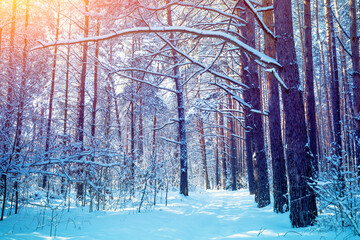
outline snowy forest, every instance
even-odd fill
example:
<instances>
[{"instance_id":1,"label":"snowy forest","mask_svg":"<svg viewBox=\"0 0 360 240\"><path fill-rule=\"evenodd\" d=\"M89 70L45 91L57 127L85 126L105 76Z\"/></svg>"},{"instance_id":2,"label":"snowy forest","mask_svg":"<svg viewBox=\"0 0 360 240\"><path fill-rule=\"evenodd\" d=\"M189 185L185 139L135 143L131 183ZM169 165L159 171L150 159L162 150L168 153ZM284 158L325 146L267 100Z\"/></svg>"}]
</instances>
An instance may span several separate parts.
<instances>
[{"instance_id":1,"label":"snowy forest","mask_svg":"<svg viewBox=\"0 0 360 240\"><path fill-rule=\"evenodd\" d=\"M243 196L250 200L249 206L261 216L270 209L269 216L280 217L290 226L284 236L291 239L291 231L322 231L345 235L349 239L360 235L360 74L359 41L360 2L355 0L95 0L0 0L0 232L5 232L0 238L13 237L25 230L14 230L18 219L38 219L31 232L43 230L46 236L54 237L66 234L64 214L86 214L89 218L128 210L140 219L156 209L171 209L171 200L195 205L214 195L225 194L224 202L240 203ZM99 239L175 239L175 235L137 238L133 232L132 237L94 238ZM176 239L220 239L213 236L182 237ZM302 232L293 237L311 238ZM259 229L258 237L268 233Z\"/></svg>"}]
</instances>

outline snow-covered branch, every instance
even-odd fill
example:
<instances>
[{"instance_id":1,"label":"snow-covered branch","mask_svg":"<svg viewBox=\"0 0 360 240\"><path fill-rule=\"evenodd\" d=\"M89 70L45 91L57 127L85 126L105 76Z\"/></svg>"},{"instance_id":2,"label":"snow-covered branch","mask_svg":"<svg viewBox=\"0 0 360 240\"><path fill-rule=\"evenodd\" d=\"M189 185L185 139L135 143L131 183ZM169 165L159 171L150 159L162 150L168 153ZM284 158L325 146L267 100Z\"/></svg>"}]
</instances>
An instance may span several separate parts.
<instances>
[{"instance_id":1,"label":"snow-covered branch","mask_svg":"<svg viewBox=\"0 0 360 240\"><path fill-rule=\"evenodd\" d=\"M210 83L209 84L217 86L229 94L238 102L243 106L250 108L251 108L251 105L247 103L240 97L231 91L225 86L224 86L221 84L214 82Z\"/></svg>"},{"instance_id":2,"label":"snow-covered branch","mask_svg":"<svg viewBox=\"0 0 360 240\"><path fill-rule=\"evenodd\" d=\"M272 68L270 69L266 69L265 71L273 74L273 75L283 88L284 87L287 91L288 89L288 88L277 72L275 69L276 68Z\"/></svg>"},{"instance_id":3,"label":"snow-covered branch","mask_svg":"<svg viewBox=\"0 0 360 240\"><path fill-rule=\"evenodd\" d=\"M255 17L264 31L275 39L276 37L274 33L270 30L262 20L257 11L249 0L245 0L245 3L248 7L253 13L255 16Z\"/></svg>"},{"instance_id":4,"label":"snow-covered branch","mask_svg":"<svg viewBox=\"0 0 360 240\"><path fill-rule=\"evenodd\" d=\"M31 51L48 47L55 46L68 45L81 43L88 42L93 42L107 40L127 35L135 34L148 33L165 33L176 32L183 33L192 34L204 37L220 39L224 40L230 43L239 47L244 51L264 63L281 67L281 64L278 63L276 59L272 58L252 47L246 44L228 33L210 30L204 30L186 27L178 26L165 26L163 27L138 27L120 30L109 34L98 36L82 38L77 39L61 40L52 42L44 43L40 42L41 45L34 47Z\"/></svg>"}]
</instances>

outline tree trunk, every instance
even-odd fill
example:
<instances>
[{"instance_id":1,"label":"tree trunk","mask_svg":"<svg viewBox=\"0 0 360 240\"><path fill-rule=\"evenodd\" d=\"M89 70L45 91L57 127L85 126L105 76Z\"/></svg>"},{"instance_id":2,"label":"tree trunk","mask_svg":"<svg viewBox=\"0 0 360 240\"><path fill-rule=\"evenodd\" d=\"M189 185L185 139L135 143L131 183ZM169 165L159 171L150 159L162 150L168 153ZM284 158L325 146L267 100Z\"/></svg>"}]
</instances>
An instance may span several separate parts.
<instances>
[{"instance_id":1,"label":"tree trunk","mask_svg":"<svg viewBox=\"0 0 360 240\"><path fill-rule=\"evenodd\" d=\"M7 176L8 175L5 174L1 175L2 186L3 196L2 207L1 212L0 221L3 221L6 205L7 191Z\"/></svg>"},{"instance_id":2,"label":"tree trunk","mask_svg":"<svg viewBox=\"0 0 360 240\"><path fill-rule=\"evenodd\" d=\"M349 5L350 27L350 38L352 57L351 57L353 69L353 78L354 110L355 130L356 150L356 154L357 166L360 162L360 71L359 48L359 37L357 33L358 29L357 25L356 4L356 0L349 0Z\"/></svg>"},{"instance_id":3,"label":"tree trunk","mask_svg":"<svg viewBox=\"0 0 360 240\"><path fill-rule=\"evenodd\" d=\"M180 194L183 194L184 196L188 196L188 169L187 146L186 133L185 110L185 105L183 93L183 89L179 66L178 65L178 58L175 50L172 50L172 60L174 65L173 70L175 78L175 83L177 99L178 120L178 124L179 130L178 130L180 146ZM172 26L172 14L171 7L167 7L167 21L169 26ZM173 33L170 33L170 39L174 39ZM170 40L173 45L176 45L174 40Z\"/></svg>"},{"instance_id":4,"label":"tree trunk","mask_svg":"<svg viewBox=\"0 0 360 240\"><path fill-rule=\"evenodd\" d=\"M257 202L259 208L264 207L270 204L270 197L267 161L265 151L264 134L262 118L261 114L251 112L247 108L245 112L246 116L246 125L252 133L252 138L248 143L252 145L251 149L252 149L254 165L255 188L255 199ZM257 70L257 66L254 60L249 58L243 51L241 55L242 72L244 83L250 88L244 91L244 100L251 105L252 109L261 110L261 100L260 81ZM255 47L255 19L246 7L244 15L245 15L247 23L245 27L241 27L241 33L247 40L247 44L252 47Z\"/></svg>"},{"instance_id":5,"label":"tree trunk","mask_svg":"<svg viewBox=\"0 0 360 240\"><path fill-rule=\"evenodd\" d=\"M65 95L64 114L64 118L63 129L63 133L66 137L67 133L67 129L68 113L69 87L69 81L70 63L70 46L67 46L66 65L65 84ZM68 38L71 39L71 22L69 25L69 29Z\"/></svg>"},{"instance_id":6,"label":"tree trunk","mask_svg":"<svg viewBox=\"0 0 360 240\"><path fill-rule=\"evenodd\" d=\"M314 82L313 55L312 52L312 38L311 15L311 0L304 0L304 33L305 41L304 48L305 56L304 54L305 62L305 80L306 104L306 114L308 134L310 143L309 147L311 160L315 175L313 176L314 178L318 171L318 164L317 141L317 136L316 113L315 103Z\"/></svg>"},{"instance_id":7,"label":"tree trunk","mask_svg":"<svg viewBox=\"0 0 360 240\"><path fill-rule=\"evenodd\" d=\"M93 91L93 100L91 116L91 139L94 153L97 146L95 135L96 137L96 114L97 110L98 92L98 80L99 50L99 41L97 41L95 47L95 57L94 70ZM93 198L92 187L89 187L90 203L89 213L93 211ZM99 36L100 32L100 21L101 20L97 19L96 30L96 36ZM94 161L94 156L92 156L90 161ZM88 173L86 174L90 176ZM94 179L90 179L91 181Z\"/></svg>"},{"instance_id":8,"label":"tree trunk","mask_svg":"<svg viewBox=\"0 0 360 240\"><path fill-rule=\"evenodd\" d=\"M293 227L305 227L314 224L317 213L316 205L312 204L315 200L315 194L308 184L309 178L313 176L313 170L306 148L307 142L307 131L306 127L304 106L301 88L299 88L300 82L299 70L296 59L295 44L293 35L292 14L292 10L291 1L285 0L274 0L275 30L277 38L275 45L278 61L283 67L279 69L279 73L288 89L283 89L282 94L285 117L285 137L287 146L286 150L287 168L290 187L290 217Z\"/></svg>"},{"instance_id":9,"label":"tree trunk","mask_svg":"<svg viewBox=\"0 0 360 240\"><path fill-rule=\"evenodd\" d=\"M316 27L316 32L319 49L321 65L321 77L323 80L323 84L324 85L320 84L320 92L323 88L324 91L326 108L324 119L325 117L325 124L323 125L323 129L325 137L326 147L326 156L330 156L329 151L331 147L331 142L333 138L332 124L331 117L331 109L328 90L328 84L326 74L325 64L325 60L322 41L321 43L319 24L319 5L318 0L316 0L315 5ZM323 165L323 169L326 169L327 163L328 162L324 162ZM322 106L322 104L319 105Z\"/></svg>"},{"instance_id":10,"label":"tree trunk","mask_svg":"<svg viewBox=\"0 0 360 240\"><path fill-rule=\"evenodd\" d=\"M225 146L224 123L224 118L223 113L219 113L219 117L220 133L220 138L221 136L220 142L221 160L221 184L223 189L226 189L226 182L227 176L226 171L227 173L226 166L226 150ZM220 110L222 109L222 105L220 103Z\"/></svg>"},{"instance_id":11,"label":"tree trunk","mask_svg":"<svg viewBox=\"0 0 360 240\"><path fill-rule=\"evenodd\" d=\"M341 76L342 80L340 84L340 98L342 129L342 134L343 138L342 141L342 145L344 150L347 154L344 155L344 162L349 164L345 164L347 168L351 165L351 161L353 154L351 146L353 143L352 139L349 133L353 131L351 122L353 122L351 118L353 114L353 108L352 103L348 97L349 96L347 86L349 86L349 82L347 69L347 65L344 47L340 47L339 52L340 56ZM344 43L344 37L342 27L338 24L338 40ZM340 21L338 2L334 0L334 7L335 17ZM348 169L344 169L345 171Z\"/></svg>"},{"instance_id":12,"label":"tree trunk","mask_svg":"<svg viewBox=\"0 0 360 240\"><path fill-rule=\"evenodd\" d=\"M340 173L343 164L342 157L342 150L341 127L340 106L339 79L338 72L337 55L335 37L335 33L333 19L333 13L331 9L331 0L324 0L325 6L325 15L327 31L326 30L327 40L328 59L329 65L329 73L331 81L331 96L332 114L334 133L335 141L333 145L334 153L337 158L338 158L337 163L332 166L334 173L335 171L338 175L339 184L342 185L343 177ZM342 189L344 186L338 186ZM332 160L336 161L335 159Z\"/></svg>"},{"instance_id":13,"label":"tree trunk","mask_svg":"<svg viewBox=\"0 0 360 240\"><path fill-rule=\"evenodd\" d=\"M143 106L142 108L143 102L141 98L139 101L139 124L138 128L139 133L138 146L139 157L143 156L144 152L144 146L143 148L144 142L143 136L144 134L143 127L144 129L143 122ZM138 91L140 91L140 86L139 89Z\"/></svg>"},{"instance_id":14,"label":"tree trunk","mask_svg":"<svg viewBox=\"0 0 360 240\"><path fill-rule=\"evenodd\" d=\"M9 141L11 133L12 118L13 110L13 92L12 81L14 81L15 69L14 63L13 56L15 52L15 45L16 18L17 4L17 0L13 0L12 5L12 18L10 34L10 42L9 71L8 69L9 76L7 82L8 87L7 94L7 100L5 112L5 121L4 126L2 130L2 136L0 136L0 141L2 145L4 155L7 159L8 152L10 147L10 143ZM7 188L7 173L9 169L11 162L11 155L8 161L3 162L9 166L2 166L6 170L3 172L1 172L1 184L3 192L3 200L0 221L2 221L4 216L5 206L6 208Z\"/></svg>"},{"instance_id":15,"label":"tree trunk","mask_svg":"<svg viewBox=\"0 0 360 240\"><path fill-rule=\"evenodd\" d=\"M273 74L267 72L267 80L269 92L269 120L270 142L271 153L273 173L273 181L274 211L277 213L282 213L289 210L288 201L288 191L285 161L284 151L284 147L282 142L281 131L280 99L279 94L279 85ZM265 54L271 57L275 57L274 41L269 35L264 35ZM272 32L274 29L273 25L274 23L273 14L270 10L264 13L264 22L268 27L269 25ZM273 6L273 1L271 0L263 0L263 6Z\"/></svg>"},{"instance_id":16,"label":"tree trunk","mask_svg":"<svg viewBox=\"0 0 360 240\"><path fill-rule=\"evenodd\" d=\"M207 166L207 160L206 149L204 133L204 125L202 116L202 112L200 109L199 113L198 126L199 137L199 141L201 150L202 162L203 166L203 171L205 187L206 190L210 188L209 186L209 182Z\"/></svg>"},{"instance_id":17,"label":"tree trunk","mask_svg":"<svg viewBox=\"0 0 360 240\"><path fill-rule=\"evenodd\" d=\"M228 119L228 123L230 138L230 157L231 177L231 190L234 191L236 190L236 167L237 153L236 144L235 133L235 129L234 120L232 116L229 116ZM228 94L228 108L229 110L233 109L233 107L232 98L230 94ZM230 82L227 83L230 84Z\"/></svg>"},{"instance_id":18,"label":"tree trunk","mask_svg":"<svg viewBox=\"0 0 360 240\"><path fill-rule=\"evenodd\" d=\"M216 136L214 152L215 162L215 187L217 190L220 185L219 168L219 152L220 146L219 139L220 129L219 127L216 127ZM219 125L219 122L218 118L219 114L217 111L215 114L215 121L217 126Z\"/></svg>"},{"instance_id":19,"label":"tree trunk","mask_svg":"<svg viewBox=\"0 0 360 240\"><path fill-rule=\"evenodd\" d=\"M21 146L20 147L22 133L23 119L23 114L26 97L26 82L27 78L26 74L27 68L27 50L28 42L27 37L25 34L24 41L23 55L22 64L22 70L23 74L21 83L20 88L20 101L17 114L16 128L14 146L14 150L15 154L14 159L15 163L20 158ZM15 191L15 214L19 213L18 212L19 198L19 188L18 177L15 177L14 189ZM27 34L28 27L29 17L29 0L26 0L25 21L25 26L24 30Z\"/></svg>"},{"instance_id":20,"label":"tree trunk","mask_svg":"<svg viewBox=\"0 0 360 240\"><path fill-rule=\"evenodd\" d=\"M83 45L82 62L82 66L80 82L79 91L79 106L78 110L77 133L77 141L80 146L79 150L81 153L84 149L84 130L85 108L85 88L87 69L88 46L88 42L84 42ZM84 38L88 37L89 29L89 19L88 10L89 0L84 0L85 15L84 34ZM82 181L77 184L77 198L81 201L83 200L84 184ZM83 170L79 169L78 174L80 177L83 173Z\"/></svg>"},{"instance_id":21,"label":"tree trunk","mask_svg":"<svg viewBox=\"0 0 360 240\"><path fill-rule=\"evenodd\" d=\"M93 90L93 100L91 116L91 135L93 143L93 148L95 144L96 124L96 114L97 110L98 92L98 70L99 60L98 62L99 54L99 41L96 42L95 51L95 56L94 71ZM97 19L96 36L99 36L100 32L100 23L99 19Z\"/></svg>"},{"instance_id":22,"label":"tree trunk","mask_svg":"<svg viewBox=\"0 0 360 240\"><path fill-rule=\"evenodd\" d=\"M152 156L151 154L152 161L152 165L154 184L154 198L153 202L154 206L156 205L157 187L157 171L156 154L156 139L157 115L157 109L155 109L155 113L153 119L153 134L152 139L153 137L152 148Z\"/></svg>"},{"instance_id":23,"label":"tree trunk","mask_svg":"<svg viewBox=\"0 0 360 240\"><path fill-rule=\"evenodd\" d=\"M56 70L58 46L55 46L54 49L53 61L52 66L52 74L50 92L49 101L48 114L48 118L46 131L45 148L45 160L49 160L50 163L49 155L50 139L51 130L52 118L53 108L53 104L55 85ZM60 12L60 3L59 3L57 16L56 25L55 41L57 41L59 37ZM46 190L47 180L47 175L43 175L42 184L42 188ZM44 168L45 172L47 170L47 166L45 164Z\"/></svg>"}]
</instances>

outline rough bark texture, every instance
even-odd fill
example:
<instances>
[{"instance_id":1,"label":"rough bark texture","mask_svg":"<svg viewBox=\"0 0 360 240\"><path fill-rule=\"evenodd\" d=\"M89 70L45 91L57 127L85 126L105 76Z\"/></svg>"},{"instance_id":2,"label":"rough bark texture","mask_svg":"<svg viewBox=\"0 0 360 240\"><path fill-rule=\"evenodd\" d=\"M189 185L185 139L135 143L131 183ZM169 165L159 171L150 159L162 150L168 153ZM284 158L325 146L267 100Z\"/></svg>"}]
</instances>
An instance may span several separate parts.
<instances>
[{"instance_id":1,"label":"rough bark texture","mask_svg":"<svg viewBox=\"0 0 360 240\"><path fill-rule=\"evenodd\" d=\"M320 85L322 90L324 90L325 100L326 109L325 110L325 123L323 129L325 137L324 138L327 147L325 148L326 150L330 149L330 142L331 142L333 138L332 123L330 113L331 115L331 110L328 89L328 85L326 76L325 61L324 53L323 48L323 44L321 41L320 35L319 16L319 5L318 0L316 0L315 3L315 10L316 30L317 40L319 47L320 58L321 66L321 72ZM321 168L326 169L326 163L325 162ZM321 77L323 81L323 88L321 82L321 81ZM329 155L329 152L326 152L326 155ZM322 106L322 103L318 105Z\"/></svg>"},{"instance_id":2,"label":"rough bark texture","mask_svg":"<svg viewBox=\"0 0 360 240\"><path fill-rule=\"evenodd\" d=\"M270 198L267 161L265 150L264 135L262 117L260 114L251 112L247 110L246 112L246 123L252 137L250 141L246 143L253 145L251 147L253 156L254 166L255 188L255 199L259 207L264 207L270 204ZM261 97L260 82L257 70L257 66L254 60L249 58L245 53L241 53L242 74L244 82L249 88L244 93L244 100L251 105L254 110L261 110ZM247 44L255 48L255 19L246 7L244 15L247 21L246 27L241 27L241 33L247 40Z\"/></svg>"},{"instance_id":3,"label":"rough bark texture","mask_svg":"<svg viewBox=\"0 0 360 240\"><path fill-rule=\"evenodd\" d=\"M349 5L350 27L350 39L352 56L353 76L353 80L354 80L353 84L354 104L355 134L357 143L356 152L357 164L360 165L360 72L359 49L359 38L357 32L357 27L356 4L356 0L349 0Z\"/></svg>"},{"instance_id":4,"label":"rough bark texture","mask_svg":"<svg viewBox=\"0 0 360 240\"><path fill-rule=\"evenodd\" d=\"M353 156L354 154L352 146L354 142L350 134L354 129L352 117L353 115L353 107L352 102L349 97L351 94L348 87L349 86L348 69L347 63L346 54L344 47L340 44L339 50L341 75L340 90L340 98L342 129L342 134L343 134L342 138L343 144L342 142L343 149L346 153L343 160L345 164L344 171L351 169ZM344 43L345 40L341 25L337 24L338 35L337 37L340 42ZM339 22L342 18L339 14L339 10L338 1L334 1L334 13Z\"/></svg>"},{"instance_id":5,"label":"rough bark texture","mask_svg":"<svg viewBox=\"0 0 360 240\"><path fill-rule=\"evenodd\" d=\"M306 127L304 106L302 92L300 86L299 72L296 57L295 46L293 34L292 15L291 1L285 0L276 0L274 3L275 25L275 31L277 38L275 45L276 52L278 61L282 66L278 72L287 86L288 90L283 89L282 93L285 117L285 137L287 146L286 150L287 168L290 187L290 219L294 227L305 227L314 224L317 213L316 205L313 204L315 194L308 184L309 178L313 176L313 171L306 147L307 143L307 131Z\"/></svg>"},{"instance_id":6,"label":"rough bark texture","mask_svg":"<svg viewBox=\"0 0 360 240\"><path fill-rule=\"evenodd\" d=\"M246 128L245 133L246 158L247 170L249 189L250 194L255 194L257 190L255 179L254 165L253 160L253 154L255 150L254 150L252 145L253 139L253 131L252 131L246 127L252 125L250 115L250 109L246 108L244 109L245 119L245 124ZM241 60L242 68L244 69L248 64L248 60L245 55L241 56ZM243 96L245 101L249 103L250 99L251 96L249 91L246 91ZM244 35L247 31L245 27L242 30ZM246 13L242 13L242 18L246 18ZM243 78L245 84L245 74ZM244 4L242 4L242 7L244 7Z\"/></svg>"},{"instance_id":7,"label":"rough bark texture","mask_svg":"<svg viewBox=\"0 0 360 240\"><path fill-rule=\"evenodd\" d=\"M331 96L332 116L335 140L334 145L335 154L340 157L341 155L341 136L340 105L339 82L337 58L336 43L333 18L333 13L331 7L331 0L325 0L325 13L326 23L327 31L326 29L327 40L327 44L329 67L329 73L331 81Z\"/></svg>"},{"instance_id":8,"label":"rough bark texture","mask_svg":"<svg viewBox=\"0 0 360 240\"><path fill-rule=\"evenodd\" d=\"M338 70L337 58L336 43L334 25L333 18L334 18L332 9L331 8L331 0L325 0L325 14L326 24L327 48L328 52L329 72L331 83L331 97L332 115L334 134L335 140L332 147L334 155L338 158L333 160L331 168L332 168L333 174L337 174L338 186L337 185L340 197L344 194L342 193L344 186L344 177L341 173L343 167L342 150L341 128L340 105L339 73Z\"/></svg>"},{"instance_id":9,"label":"rough bark texture","mask_svg":"<svg viewBox=\"0 0 360 240\"><path fill-rule=\"evenodd\" d=\"M305 66L306 100L307 104L306 105L307 125L310 144L310 148L312 160L312 165L315 175L318 170L318 164L317 141L317 136L316 113L315 103L314 84L314 73L313 64L312 41L311 13L311 4L310 0L304 0L304 33L305 41L304 48L305 56L304 54L305 62Z\"/></svg>"},{"instance_id":10,"label":"rough bark texture","mask_svg":"<svg viewBox=\"0 0 360 240\"><path fill-rule=\"evenodd\" d=\"M274 211L277 213L281 212L282 213L288 211L289 209L287 186L287 181L284 151L284 147L282 142L281 131L280 99L279 94L279 85L273 74L267 72L267 80L269 92L269 121L270 143L272 163L273 173L273 181ZM270 36L266 35L264 37L264 43L265 47L264 52L269 56L275 58L275 51L274 40ZM274 20L272 11L268 11L264 13L264 23L273 31ZM263 0L263 6L273 6L273 1L271 0Z\"/></svg>"}]
</instances>

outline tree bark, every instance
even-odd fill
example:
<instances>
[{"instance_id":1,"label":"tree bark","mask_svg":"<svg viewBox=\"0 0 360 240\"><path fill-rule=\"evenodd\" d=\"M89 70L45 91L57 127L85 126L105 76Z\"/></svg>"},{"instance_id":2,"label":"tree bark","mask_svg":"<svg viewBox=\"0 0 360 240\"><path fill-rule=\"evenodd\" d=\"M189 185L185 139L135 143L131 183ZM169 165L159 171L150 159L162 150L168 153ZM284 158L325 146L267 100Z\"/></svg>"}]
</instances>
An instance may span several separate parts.
<instances>
[{"instance_id":1,"label":"tree bark","mask_svg":"<svg viewBox=\"0 0 360 240\"><path fill-rule=\"evenodd\" d=\"M245 109L246 119L245 117L246 126L251 133L251 141L246 143L253 145L251 146L254 164L255 194L255 199L257 202L259 209L270 204L270 198L267 161L265 152L264 133L262 118L261 114L252 112L248 109ZM244 83L250 88L245 90L244 95L244 100L251 105L252 109L261 110L261 100L260 81L257 70L257 66L254 60L249 58L243 51L241 55L242 72ZM255 19L246 7L244 16L247 22L246 26L241 27L241 33L247 40L248 45L255 48Z\"/></svg>"},{"instance_id":2,"label":"tree bark","mask_svg":"<svg viewBox=\"0 0 360 240\"><path fill-rule=\"evenodd\" d=\"M220 146L219 139L220 129L219 127L216 127L216 136L214 152L215 162L215 186L217 190L220 185L219 168L219 152ZM217 126L219 125L219 119L218 121L219 115L219 113L217 112L215 112L215 121Z\"/></svg>"},{"instance_id":3,"label":"tree bark","mask_svg":"<svg viewBox=\"0 0 360 240\"><path fill-rule=\"evenodd\" d=\"M337 162L336 164L332 164L332 171L338 175L339 187L340 195L342 195L343 181L343 177L341 173L342 168L343 164L342 153L341 125L340 108L339 77L337 60L337 56L335 34L333 19L333 13L331 7L331 0L324 0L325 6L326 31L327 39L328 60L329 64L329 73L331 81L331 94L332 116L333 124L335 141L333 144L334 155L338 158L332 160Z\"/></svg>"},{"instance_id":4,"label":"tree bark","mask_svg":"<svg viewBox=\"0 0 360 240\"><path fill-rule=\"evenodd\" d=\"M226 188L227 173L226 166L226 153L224 129L224 118L223 113L219 113L219 117L220 133L220 142L221 160L221 184L223 189L225 190ZM220 111L222 108L222 104L220 104Z\"/></svg>"},{"instance_id":5,"label":"tree bark","mask_svg":"<svg viewBox=\"0 0 360 240\"><path fill-rule=\"evenodd\" d=\"M276 0L274 3L275 29L277 39L275 43L275 47L278 61L282 66L278 71L288 89L283 89L282 94L285 117L285 137L287 146L286 150L287 168L290 187L290 217L293 227L305 227L314 224L317 213L316 205L313 204L315 197L314 192L308 184L310 179L313 175L313 170L306 147L307 143L307 131L306 127L304 106L301 88L300 87L300 80L299 71L296 59L295 45L293 33L292 16L292 10L291 1L285 0Z\"/></svg>"},{"instance_id":6,"label":"tree bark","mask_svg":"<svg viewBox=\"0 0 360 240\"><path fill-rule=\"evenodd\" d=\"M12 121L13 107L14 102L13 96L13 92L12 81L14 81L15 69L13 56L15 52L15 42L16 22L17 0L13 0L12 5L12 19L10 33L10 41L9 68L8 72L9 74L7 82L8 87L7 94L7 99L5 117L5 121L4 126L2 130L1 142L3 150L4 155L7 159L8 152L10 147L10 142L8 141L10 138ZM3 192L3 200L0 221L2 221L4 216L5 206L6 208L7 188L7 173L9 169L11 162L11 155L8 161L3 161L9 165L4 167L6 170L3 172L1 172L1 179L2 183L1 184Z\"/></svg>"},{"instance_id":7,"label":"tree bark","mask_svg":"<svg viewBox=\"0 0 360 240\"><path fill-rule=\"evenodd\" d=\"M179 66L178 65L178 59L176 51L172 49L171 54L172 54L173 68L173 73L175 77L174 82L175 80L175 84L177 99L178 121L178 130L180 146L180 194L183 194L184 196L188 196L188 169L187 146L186 133L185 110L185 105L183 93L183 89ZM167 22L169 26L172 26L172 14L171 7L167 7ZM174 34L170 32L171 43L176 46L174 39Z\"/></svg>"},{"instance_id":8,"label":"tree bark","mask_svg":"<svg viewBox=\"0 0 360 240\"><path fill-rule=\"evenodd\" d=\"M93 90L93 100L91 116L91 135L93 143L93 148L95 144L96 124L96 114L97 110L98 92L98 78L99 52L99 42L96 42L95 51L95 56L94 71ZM97 19L96 32L96 36L99 36L100 32L100 23L99 19Z\"/></svg>"},{"instance_id":9,"label":"tree bark","mask_svg":"<svg viewBox=\"0 0 360 240\"><path fill-rule=\"evenodd\" d=\"M284 147L282 142L281 129L280 100L279 91L279 85L273 74L267 72L267 81L269 92L269 120L270 144L273 173L273 183L274 211L277 213L283 213L289 210L288 195L288 191L285 160ZM275 51L274 40L270 36L264 35L264 44L265 46L264 53L269 56L275 58ZM273 12L269 11L264 13L264 22L270 29L271 31L275 30L273 26L274 22ZM263 6L273 6L273 1L271 0L263 0Z\"/></svg>"},{"instance_id":10,"label":"tree bark","mask_svg":"<svg viewBox=\"0 0 360 240\"><path fill-rule=\"evenodd\" d=\"M325 137L326 147L326 151L325 155L329 157L329 150L331 147L331 142L333 138L332 122L331 117L331 109L328 90L328 84L326 74L325 64L325 60L323 48L323 45L320 38L319 13L319 5L318 0L316 0L315 5L316 30L317 39L319 47L320 58L321 64L321 77L323 81L323 85L322 85L320 80L320 91L324 89L325 101L326 109L324 119L325 117L325 123L323 126L323 130ZM324 169L328 168L327 167L327 162L323 162L322 164ZM322 104L319 105L322 106ZM321 91L320 94L321 96Z\"/></svg>"},{"instance_id":11,"label":"tree bark","mask_svg":"<svg viewBox=\"0 0 360 240\"><path fill-rule=\"evenodd\" d=\"M202 162L203 171L204 179L204 185L206 190L210 188L209 184L209 180L207 166L207 160L206 149L204 131L204 125L202 116L202 112L203 111L199 110L198 128L199 136L199 141L201 150Z\"/></svg>"},{"instance_id":12,"label":"tree bark","mask_svg":"<svg viewBox=\"0 0 360 240\"><path fill-rule=\"evenodd\" d=\"M88 43L84 41L83 45L81 75L80 79L79 94L78 120L77 123L77 141L79 145L79 150L81 153L84 149L84 131L85 109L85 88L87 69L88 47ZM88 37L89 33L89 19L88 10L89 0L84 0L85 15L84 34L84 38ZM81 201L83 200L84 184L83 182L79 182L76 189L77 191L77 198ZM80 176L83 174L83 170L79 169L78 173Z\"/></svg>"},{"instance_id":13,"label":"tree bark","mask_svg":"<svg viewBox=\"0 0 360 240\"><path fill-rule=\"evenodd\" d=\"M228 123L230 138L230 157L231 177L231 190L234 191L236 190L236 167L237 153L236 144L235 133L235 129L234 120L232 116L229 116L228 119ZM230 110L234 109L233 108L232 98L230 94L228 94L228 109ZM229 81L228 84L230 84Z\"/></svg>"},{"instance_id":14,"label":"tree bark","mask_svg":"<svg viewBox=\"0 0 360 240\"><path fill-rule=\"evenodd\" d=\"M305 62L305 81L306 103L307 101L306 108L307 125L309 140L310 142L309 147L312 166L314 169L313 173L316 175L318 171L318 163L317 140L317 136L316 113L315 103L314 82L313 54L312 51L312 29L311 24L312 20L311 13L311 0L304 0L304 38L305 36L304 48L305 56L304 54Z\"/></svg>"},{"instance_id":15,"label":"tree bark","mask_svg":"<svg viewBox=\"0 0 360 240\"><path fill-rule=\"evenodd\" d=\"M57 62L57 58L58 46L55 46L54 51L52 67L52 72L51 83L49 101L48 114L48 118L46 131L45 148L45 160L49 160L50 137L51 131L52 118L53 110L53 105L55 86L56 68ZM60 12L60 3L58 3L58 11L57 15L56 26L55 41L57 41L59 37ZM47 180L47 175L43 175L42 184L42 188L46 190ZM47 170L47 166L45 164L44 168L45 172Z\"/></svg>"},{"instance_id":16,"label":"tree bark","mask_svg":"<svg viewBox=\"0 0 360 240\"><path fill-rule=\"evenodd\" d=\"M355 130L356 150L356 154L357 166L360 162L360 71L359 48L359 37L357 32L358 30L357 22L356 7L356 0L349 0L349 5L350 27L350 38L352 57L351 56L353 71L353 79L354 109ZM360 174L359 167L358 172L360 176Z\"/></svg>"}]
</instances>

